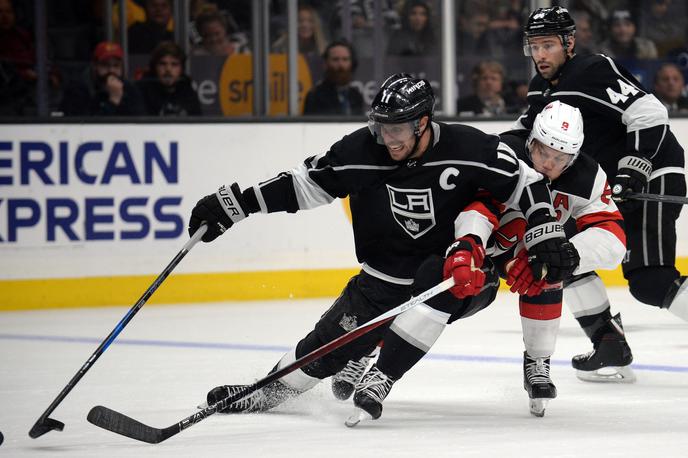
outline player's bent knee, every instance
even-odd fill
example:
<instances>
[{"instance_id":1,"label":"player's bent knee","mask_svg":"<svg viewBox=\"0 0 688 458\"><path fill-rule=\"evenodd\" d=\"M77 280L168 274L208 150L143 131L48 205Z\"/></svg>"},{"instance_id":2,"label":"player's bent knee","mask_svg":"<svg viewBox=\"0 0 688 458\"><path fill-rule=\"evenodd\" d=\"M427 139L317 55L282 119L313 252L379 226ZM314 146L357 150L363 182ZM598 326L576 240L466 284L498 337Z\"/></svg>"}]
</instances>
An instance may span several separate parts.
<instances>
[{"instance_id":1,"label":"player's bent knee","mask_svg":"<svg viewBox=\"0 0 688 458\"><path fill-rule=\"evenodd\" d=\"M672 283L680 276L674 267L649 267L637 269L627 274L627 278L629 283L629 289L632 296L639 301L646 304L658 307L662 307L667 291L669 291Z\"/></svg>"}]
</instances>

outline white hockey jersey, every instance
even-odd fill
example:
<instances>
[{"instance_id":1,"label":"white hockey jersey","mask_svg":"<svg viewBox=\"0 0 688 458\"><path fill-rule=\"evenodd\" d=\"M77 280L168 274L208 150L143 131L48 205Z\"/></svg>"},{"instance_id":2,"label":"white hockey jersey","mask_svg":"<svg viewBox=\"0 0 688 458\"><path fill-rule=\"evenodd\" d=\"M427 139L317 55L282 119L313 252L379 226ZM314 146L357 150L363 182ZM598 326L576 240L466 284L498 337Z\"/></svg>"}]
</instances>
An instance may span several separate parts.
<instances>
[{"instance_id":1,"label":"white hockey jersey","mask_svg":"<svg viewBox=\"0 0 688 458\"><path fill-rule=\"evenodd\" d=\"M620 264L626 251L626 239L621 214L611 197L611 190L605 173L597 162L582 151L575 162L557 179L550 186L553 205L558 220L567 227L569 238L576 248L580 256L580 263L573 275L577 275L600 269L613 269ZM525 222L521 213L514 210L509 210L501 214L499 228L494 237L493 256L499 256L506 261L521 249ZM511 131L501 135L502 142L512 148L518 157L530 165L531 161L526 151L525 142L527 131Z\"/></svg>"}]
</instances>

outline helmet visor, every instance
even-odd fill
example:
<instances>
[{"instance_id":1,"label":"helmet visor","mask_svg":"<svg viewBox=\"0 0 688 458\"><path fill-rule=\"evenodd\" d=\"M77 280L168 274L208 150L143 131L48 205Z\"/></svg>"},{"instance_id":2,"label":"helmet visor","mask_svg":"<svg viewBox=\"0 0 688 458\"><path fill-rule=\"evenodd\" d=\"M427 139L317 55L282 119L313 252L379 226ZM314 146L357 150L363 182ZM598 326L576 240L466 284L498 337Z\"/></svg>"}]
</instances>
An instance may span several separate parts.
<instances>
[{"instance_id":1,"label":"helmet visor","mask_svg":"<svg viewBox=\"0 0 688 458\"><path fill-rule=\"evenodd\" d=\"M375 138L378 144L392 146L407 142L415 136L416 132L417 121L411 121L407 122L390 124L391 123L383 123L376 121L371 117L369 117L368 126L371 133Z\"/></svg>"}]
</instances>

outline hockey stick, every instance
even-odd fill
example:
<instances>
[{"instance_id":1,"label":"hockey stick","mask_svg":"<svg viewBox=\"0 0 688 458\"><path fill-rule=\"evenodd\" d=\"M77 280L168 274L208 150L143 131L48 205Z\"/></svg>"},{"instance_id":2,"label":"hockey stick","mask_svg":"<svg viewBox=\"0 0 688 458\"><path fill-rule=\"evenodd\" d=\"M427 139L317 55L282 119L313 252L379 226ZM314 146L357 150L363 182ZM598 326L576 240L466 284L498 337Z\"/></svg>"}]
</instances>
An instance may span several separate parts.
<instances>
[{"instance_id":1,"label":"hockey stick","mask_svg":"<svg viewBox=\"0 0 688 458\"><path fill-rule=\"evenodd\" d=\"M110 345L123 329L163 282L172 271L205 233L207 229L207 225L202 225L193 235L162 272L148 288L136 303L120 321L63 389L42 415L38 419L29 432L29 436L35 439L52 430L63 431L64 423L48 417L64 399L79 381Z\"/></svg>"},{"instance_id":2,"label":"hockey stick","mask_svg":"<svg viewBox=\"0 0 688 458\"><path fill-rule=\"evenodd\" d=\"M242 390L219 401L187 417L175 424L165 428L160 429L148 426L138 421L104 406L96 406L91 409L87 417L88 421L97 426L136 440L153 444L159 443L173 436L225 408L231 404L246 397L252 393L294 371L325 355L380 326L392 320L398 315L436 295L454 286L454 281L451 277L406 302L371 320L305 355L288 365L247 386Z\"/></svg>"},{"instance_id":3,"label":"hockey stick","mask_svg":"<svg viewBox=\"0 0 688 458\"><path fill-rule=\"evenodd\" d=\"M655 194L637 193L631 192L626 195L626 199L642 200L659 202L672 203L682 205L688 204L688 198L683 196L667 195L659 194Z\"/></svg>"}]
</instances>

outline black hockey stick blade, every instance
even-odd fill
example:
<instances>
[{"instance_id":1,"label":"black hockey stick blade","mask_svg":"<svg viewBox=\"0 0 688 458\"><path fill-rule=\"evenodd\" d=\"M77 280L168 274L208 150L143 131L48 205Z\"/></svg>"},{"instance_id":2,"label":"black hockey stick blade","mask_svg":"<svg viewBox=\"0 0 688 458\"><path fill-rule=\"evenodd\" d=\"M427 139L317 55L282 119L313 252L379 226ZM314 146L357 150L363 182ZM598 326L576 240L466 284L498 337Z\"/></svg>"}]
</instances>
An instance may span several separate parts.
<instances>
[{"instance_id":1,"label":"black hockey stick blade","mask_svg":"<svg viewBox=\"0 0 688 458\"><path fill-rule=\"evenodd\" d=\"M151 427L120 413L103 406L95 406L89 412L87 419L90 423L118 434L134 439L152 444L157 444L174 435L178 430L166 435L166 429L159 429Z\"/></svg>"},{"instance_id":2,"label":"black hockey stick blade","mask_svg":"<svg viewBox=\"0 0 688 458\"><path fill-rule=\"evenodd\" d=\"M42 417L38 419L29 432L29 436L34 439L39 437L53 430L62 431L65 425L61 422L48 417L44 418Z\"/></svg>"},{"instance_id":3,"label":"black hockey stick blade","mask_svg":"<svg viewBox=\"0 0 688 458\"><path fill-rule=\"evenodd\" d=\"M188 428L269 384L348 343L366 333L394 319L396 316L454 286L454 281L451 277L407 301L310 352L288 365L281 368L232 395L228 396L166 428L159 429L148 426L123 414L102 406L92 407L86 419L94 425L133 439L153 444L159 443Z\"/></svg>"},{"instance_id":4,"label":"black hockey stick blade","mask_svg":"<svg viewBox=\"0 0 688 458\"><path fill-rule=\"evenodd\" d=\"M638 193L630 192L626 197L627 199L640 200L659 202L679 204L680 205L684 205L688 204L688 198L684 196L669 195L659 194L654 194Z\"/></svg>"}]
</instances>

